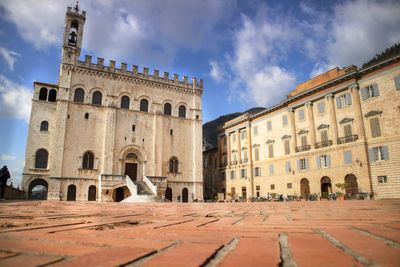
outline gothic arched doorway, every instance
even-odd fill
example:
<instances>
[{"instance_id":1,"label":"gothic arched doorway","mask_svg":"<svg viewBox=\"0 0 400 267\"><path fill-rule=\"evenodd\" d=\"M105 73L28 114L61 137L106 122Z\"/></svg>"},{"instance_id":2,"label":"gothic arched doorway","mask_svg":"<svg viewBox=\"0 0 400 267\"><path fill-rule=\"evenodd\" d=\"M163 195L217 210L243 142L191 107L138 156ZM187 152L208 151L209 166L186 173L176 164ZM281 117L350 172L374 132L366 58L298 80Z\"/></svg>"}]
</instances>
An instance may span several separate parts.
<instances>
[{"instance_id":1,"label":"gothic arched doorway","mask_svg":"<svg viewBox=\"0 0 400 267\"><path fill-rule=\"evenodd\" d=\"M68 186L67 195L67 201L75 201L76 199L76 186L71 184L71 185Z\"/></svg>"},{"instance_id":2,"label":"gothic arched doorway","mask_svg":"<svg viewBox=\"0 0 400 267\"><path fill-rule=\"evenodd\" d=\"M115 201L118 202L122 201L124 198L124 189L121 187L120 187L116 189L115 196Z\"/></svg>"},{"instance_id":3,"label":"gothic arched doorway","mask_svg":"<svg viewBox=\"0 0 400 267\"><path fill-rule=\"evenodd\" d=\"M330 178L326 176L325 176L321 178L321 194L323 198L327 198L328 197L327 195L332 193L332 187Z\"/></svg>"},{"instance_id":4,"label":"gothic arched doorway","mask_svg":"<svg viewBox=\"0 0 400 267\"><path fill-rule=\"evenodd\" d=\"M96 186L92 185L91 185L88 190L88 201L96 201L97 196L96 195L96 190L97 192Z\"/></svg>"},{"instance_id":5,"label":"gothic arched doorway","mask_svg":"<svg viewBox=\"0 0 400 267\"><path fill-rule=\"evenodd\" d=\"M29 188L28 193L28 199L42 200L46 200L47 199L48 185L47 181L43 179L39 178L38 178L31 181L28 188Z\"/></svg>"},{"instance_id":6,"label":"gothic arched doorway","mask_svg":"<svg viewBox=\"0 0 400 267\"><path fill-rule=\"evenodd\" d=\"M358 189L358 185L356 176L353 174L349 174L345 176L345 183L349 185L348 186L345 191L346 191L346 194L347 198L357 199Z\"/></svg>"},{"instance_id":7,"label":"gothic arched doorway","mask_svg":"<svg viewBox=\"0 0 400 267\"><path fill-rule=\"evenodd\" d=\"M168 187L166 188L165 199L166 199L170 201L172 201L172 189Z\"/></svg>"},{"instance_id":8,"label":"gothic arched doorway","mask_svg":"<svg viewBox=\"0 0 400 267\"><path fill-rule=\"evenodd\" d=\"M182 191L182 202L188 202L188 190L187 188L183 188Z\"/></svg>"},{"instance_id":9,"label":"gothic arched doorway","mask_svg":"<svg viewBox=\"0 0 400 267\"><path fill-rule=\"evenodd\" d=\"M137 179L138 165L139 161L137 155L134 153L128 153L125 158L125 170L124 174L129 176L132 181L135 182Z\"/></svg>"},{"instance_id":10,"label":"gothic arched doorway","mask_svg":"<svg viewBox=\"0 0 400 267\"><path fill-rule=\"evenodd\" d=\"M310 189L309 182L307 178L302 178L300 182L300 186L301 198L306 199L309 197L310 193Z\"/></svg>"}]
</instances>

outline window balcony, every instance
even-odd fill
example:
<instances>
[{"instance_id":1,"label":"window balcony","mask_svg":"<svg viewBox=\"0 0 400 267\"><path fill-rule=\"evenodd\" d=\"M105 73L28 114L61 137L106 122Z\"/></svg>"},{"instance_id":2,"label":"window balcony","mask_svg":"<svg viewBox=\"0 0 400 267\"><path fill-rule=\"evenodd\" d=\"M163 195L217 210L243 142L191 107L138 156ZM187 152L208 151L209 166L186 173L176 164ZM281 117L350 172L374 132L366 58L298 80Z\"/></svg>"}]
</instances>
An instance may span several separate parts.
<instances>
[{"instance_id":1,"label":"window balcony","mask_svg":"<svg viewBox=\"0 0 400 267\"><path fill-rule=\"evenodd\" d=\"M358 139L358 135L349 135L351 136L347 136L338 138L338 144L343 144L357 141Z\"/></svg>"},{"instance_id":2,"label":"window balcony","mask_svg":"<svg viewBox=\"0 0 400 267\"><path fill-rule=\"evenodd\" d=\"M240 164L243 164L248 162L248 159L246 158L241 160L240 159Z\"/></svg>"},{"instance_id":3,"label":"window balcony","mask_svg":"<svg viewBox=\"0 0 400 267\"><path fill-rule=\"evenodd\" d=\"M297 153L298 152L309 151L311 149L311 145L306 145L304 146L300 146L295 148L295 152Z\"/></svg>"},{"instance_id":4,"label":"window balcony","mask_svg":"<svg viewBox=\"0 0 400 267\"><path fill-rule=\"evenodd\" d=\"M227 163L225 162L221 163L220 162L220 167L226 167L227 165Z\"/></svg>"},{"instance_id":5,"label":"window balcony","mask_svg":"<svg viewBox=\"0 0 400 267\"><path fill-rule=\"evenodd\" d=\"M230 164L232 166L237 165L237 161L231 161Z\"/></svg>"},{"instance_id":6,"label":"window balcony","mask_svg":"<svg viewBox=\"0 0 400 267\"><path fill-rule=\"evenodd\" d=\"M333 142L332 140L327 140L325 141L320 142L316 143L315 142L315 147L316 149L330 146L334 143Z\"/></svg>"}]
</instances>

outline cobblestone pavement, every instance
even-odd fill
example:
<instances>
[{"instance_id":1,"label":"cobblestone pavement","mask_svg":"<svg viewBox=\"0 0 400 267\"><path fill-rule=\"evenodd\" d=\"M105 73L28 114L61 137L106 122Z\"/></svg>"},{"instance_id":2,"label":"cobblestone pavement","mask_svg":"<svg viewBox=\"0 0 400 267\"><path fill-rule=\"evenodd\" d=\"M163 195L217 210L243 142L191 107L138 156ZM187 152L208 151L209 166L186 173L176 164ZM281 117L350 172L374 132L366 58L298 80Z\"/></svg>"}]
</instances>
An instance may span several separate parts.
<instances>
[{"instance_id":1,"label":"cobblestone pavement","mask_svg":"<svg viewBox=\"0 0 400 267\"><path fill-rule=\"evenodd\" d=\"M342 201L265 203L111 203L34 201L0 201L0 266L150 266L297 266L369 266L374 264L382 266L400 266L400 200L370 201L355 201Z\"/></svg>"}]
</instances>

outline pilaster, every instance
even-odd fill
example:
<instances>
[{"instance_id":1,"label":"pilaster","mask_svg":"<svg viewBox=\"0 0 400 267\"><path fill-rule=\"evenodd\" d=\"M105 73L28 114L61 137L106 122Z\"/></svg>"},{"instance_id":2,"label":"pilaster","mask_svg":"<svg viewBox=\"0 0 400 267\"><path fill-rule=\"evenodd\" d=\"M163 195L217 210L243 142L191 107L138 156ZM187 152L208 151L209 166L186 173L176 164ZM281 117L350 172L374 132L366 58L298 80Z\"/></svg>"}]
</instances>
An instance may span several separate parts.
<instances>
[{"instance_id":1,"label":"pilaster","mask_svg":"<svg viewBox=\"0 0 400 267\"><path fill-rule=\"evenodd\" d=\"M295 123L294 112L293 108L288 108L287 112L289 113L289 119L291 134L292 137L291 148L292 153L295 153L297 145L297 139L296 128Z\"/></svg>"},{"instance_id":2,"label":"pilaster","mask_svg":"<svg viewBox=\"0 0 400 267\"><path fill-rule=\"evenodd\" d=\"M326 96L325 97L328 103L328 111L330 120L330 124L332 128L333 140L333 144L337 144L338 140L338 129L337 125L336 112L334 104L334 98L333 94L329 94Z\"/></svg>"},{"instance_id":3,"label":"pilaster","mask_svg":"<svg viewBox=\"0 0 400 267\"><path fill-rule=\"evenodd\" d=\"M309 131L310 129L311 146L314 147L316 142L315 124L314 120L313 111L313 103L311 102L307 102L305 106L306 106L308 115Z\"/></svg>"}]
</instances>

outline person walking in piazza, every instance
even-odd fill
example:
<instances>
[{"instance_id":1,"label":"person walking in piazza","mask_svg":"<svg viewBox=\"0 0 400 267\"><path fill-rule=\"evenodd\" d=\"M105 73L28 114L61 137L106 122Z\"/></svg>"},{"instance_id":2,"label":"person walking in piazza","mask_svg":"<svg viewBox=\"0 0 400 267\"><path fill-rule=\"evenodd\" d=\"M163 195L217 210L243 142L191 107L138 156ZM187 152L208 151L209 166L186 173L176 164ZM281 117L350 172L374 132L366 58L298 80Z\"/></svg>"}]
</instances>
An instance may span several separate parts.
<instances>
[{"instance_id":1,"label":"person walking in piazza","mask_svg":"<svg viewBox=\"0 0 400 267\"><path fill-rule=\"evenodd\" d=\"M7 166L3 166L0 170L0 176L1 194L0 199L4 199L5 190L6 190L7 181L10 177L10 174L8 170Z\"/></svg>"}]
</instances>

